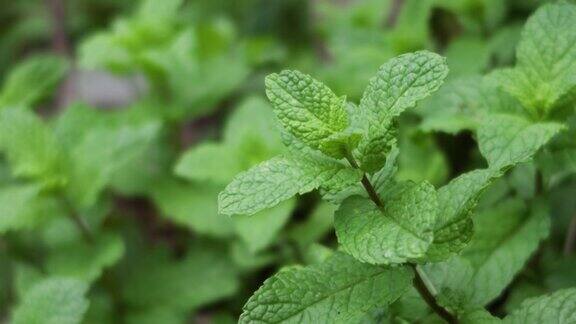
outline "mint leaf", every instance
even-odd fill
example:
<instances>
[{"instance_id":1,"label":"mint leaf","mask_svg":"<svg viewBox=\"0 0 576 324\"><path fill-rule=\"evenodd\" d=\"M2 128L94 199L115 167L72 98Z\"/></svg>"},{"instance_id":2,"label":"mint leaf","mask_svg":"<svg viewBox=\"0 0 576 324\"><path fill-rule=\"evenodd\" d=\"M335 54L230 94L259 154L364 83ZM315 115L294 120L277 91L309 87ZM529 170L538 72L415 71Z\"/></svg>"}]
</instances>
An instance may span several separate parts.
<instances>
[{"instance_id":1,"label":"mint leaf","mask_svg":"<svg viewBox=\"0 0 576 324\"><path fill-rule=\"evenodd\" d=\"M68 65L64 58L51 55L43 55L28 59L11 70L5 81L0 94L0 108L10 107L30 107L48 95L54 90L57 84L64 76L68 69Z\"/></svg>"},{"instance_id":2,"label":"mint leaf","mask_svg":"<svg viewBox=\"0 0 576 324\"><path fill-rule=\"evenodd\" d=\"M503 70L495 77L503 86L503 87L523 103L526 108L536 116L545 116L554 109L564 96L569 94L576 86L576 80L573 75L576 71L576 49L573 45L576 41L576 5L561 2L556 4L550 4L543 6L529 19L524 28L520 42L517 49L517 63L515 68Z\"/></svg>"},{"instance_id":3,"label":"mint leaf","mask_svg":"<svg viewBox=\"0 0 576 324\"><path fill-rule=\"evenodd\" d=\"M375 77L370 80L369 84L362 97L359 109L365 111L366 116L365 127L365 134L359 144L357 155L360 161L362 169L368 172L372 172L381 168L386 155L391 148L394 128L392 120L405 110L415 106L417 102L437 90L442 84L448 73L445 59L438 55L427 51L420 51L399 56L390 60L380 67Z\"/></svg>"},{"instance_id":4,"label":"mint leaf","mask_svg":"<svg viewBox=\"0 0 576 324\"><path fill-rule=\"evenodd\" d=\"M385 307L394 301L406 291L410 285L412 277L411 272L406 268L401 267L393 268L374 266L361 263L353 258L342 253L336 253L324 262L319 264L306 267L293 267L282 270L277 274L265 281L264 285L249 299L240 318L240 323L319 322L353 322L359 320L366 313L373 309Z\"/></svg>"},{"instance_id":5,"label":"mint leaf","mask_svg":"<svg viewBox=\"0 0 576 324\"><path fill-rule=\"evenodd\" d=\"M32 112L20 109L9 109L0 112L0 149L6 154L12 170L15 176L19 177L32 178L40 181L47 186L57 186L62 185L65 180L63 173L63 160L61 149L54 135L46 124L37 116Z\"/></svg>"},{"instance_id":6,"label":"mint leaf","mask_svg":"<svg viewBox=\"0 0 576 324\"><path fill-rule=\"evenodd\" d=\"M426 182L418 184L406 182L387 188L382 197L384 204L383 210L379 209L376 205L366 198L355 196L345 199L335 214L335 226L338 239L344 250L352 255L360 261L375 264L385 264L400 263L418 259L424 256L433 240L432 230L437 216L437 199L436 192L433 186Z\"/></svg>"},{"instance_id":7,"label":"mint leaf","mask_svg":"<svg viewBox=\"0 0 576 324\"><path fill-rule=\"evenodd\" d=\"M84 297L89 287L84 283L77 280L53 277L43 280L33 285L25 294L13 313L12 323L17 324L76 324L81 323L84 314L88 308L88 300Z\"/></svg>"},{"instance_id":8,"label":"mint leaf","mask_svg":"<svg viewBox=\"0 0 576 324\"><path fill-rule=\"evenodd\" d=\"M432 260L440 260L448 258L452 254L459 252L465 247L472 237L473 231L472 215L480 195L483 191L499 173L489 169L477 170L462 175L452 181L438 190L438 215L434 228L434 240L426 256Z\"/></svg>"},{"instance_id":9,"label":"mint leaf","mask_svg":"<svg viewBox=\"0 0 576 324\"><path fill-rule=\"evenodd\" d=\"M223 184L227 183L238 173L242 170L235 152L231 147L216 143L202 143L186 152L177 163L175 169L175 174L188 179L196 181L211 181L218 184Z\"/></svg>"},{"instance_id":10,"label":"mint leaf","mask_svg":"<svg viewBox=\"0 0 576 324\"><path fill-rule=\"evenodd\" d=\"M516 99L496 85L489 77L475 76L469 76L451 80L445 83L436 94L428 98L418 107L417 111L424 119L420 127L426 131L437 131L455 134L464 130L476 130L482 123L482 118L488 114L499 113L507 113L519 115L525 115L524 108Z\"/></svg>"},{"instance_id":11,"label":"mint leaf","mask_svg":"<svg viewBox=\"0 0 576 324\"><path fill-rule=\"evenodd\" d=\"M97 279L101 275L103 270L113 265L123 256L125 247L120 236L109 233L103 233L98 235L93 242L74 241L64 245L58 245L48 255L46 268L50 274L56 276L63 276L82 280L86 282L91 282Z\"/></svg>"},{"instance_id":12,"label":"mint leaf","mask_svg":"<svg viewBox=\"0 0 576 324\"><path fill-rule=\"evenodd\" d=\"M492 209L478 214L476 218L476 231L473 239L461 256L455 257L445 262L427 265L426 269L431 278L440 288L441 294L449 306L461 309L467 309L484 306L498 296L512 281L516 275L524 266L538 246L540 241L548 235L550 224L549 216L544 206L538 205L529 214L519 200L509 200Z\"/></svg>"},{"instance_id":13,"label":"mint leaf","mask_svg":"<svg viewBox=\"0 0 576 324\"><path fill-rule=\"evenodd\" d=\"M289 200L281 203L274 207L267 210L263 210L253 215L238 215L233 220L235 231L245 244L249 252L256 253L269 246L277 237L280 231L288 221L295 206L295 200ZM254 233L260 233L255 236Z\"/></svg>"},{"instance_id":14,"label":"mint leaf","mask_svg":"<svg viewBox=\"0 0 576 324\"><path fill-rule=\"evenodd\" d=\"M326 149L324 142L333 136L345 130L350 123L345 109L345 98L336 96L327 86L307 75L297 71L290 71L286 70L276 74L269 75L266 79L266 94L274 106L274 110L283 127L304 143L314 148L337 157L343 157L334 153L332 148Z\"/></svg>"},{"instance_id":15,"label":"mint leaf","mask_svg":"<svg viewBox=\"0 0 576 324\"><path fill-rule=\"evenodd\" d=\"M187 253L179 259L174 258L165 250L158 250L151 252L145 249L136 255L137 259L131 260L122 274L120 288L123 299L130 307L139 308L165 307L175 311L193 311L198 308L229 297L237 293L240 284L236 270L228 255L228 251L215 242L197 240L187 249Z\"/></svg>"},{"instance_id":16,"label":"mint leaf","mask_svg":"<svg viewBox=\"0 0 576 324\"><path fill-rule=\"evenodd\" d=\"M519 309L513 311L510 315L505 318L504 322L512 324L561 323L571 323L576 321L576 289L564 289L545 296L530 299L522 303Z\"/></svg>"},{"instance_id":17,"label":"mint leaf","mask_svg":"<svg viewBox=\"0 0 576 324\"><path fill-rule=\"evenodd\" d=\"M555 135L566 127L556 122L544 122L532 123L528 120L518 116L499 114L495 114L489 116L484 119L481 126L478 131L478 140L481 153L488 161L490 168L496 169L500 169L520 163L528 160Z\"/></svg>"},{"instance_id":18,"label":"mint leaf","mask_svg":"<svg viewBox=\"0 0 576 324\"><path fill-rule=\"evenodd\" d=\"M32 227L37 224L42 215L39 209L37 198L41 189L35 185L11 185L0 188L0 233L4 233L11 230L17 230Z\"/></svg>"},{"instance_id":19,"label":"mint leaf","mask_svg":"<svg viewBox=\"0 0 576 324\"><path fill-rule=\"evenodd\" d=\"M69 196L76 205L83 208L88 207L96 201L100 192L105 188L114 172L120 169L144 152L159 130L159 126L155 121L134 126L128 125L113 127L100 126L88 131L82 139L70 151L70 182L66 189Z\"/></svg>"},{"instance_id":20,"label":"mint leaf","mask_svg":"<svg viewBox=\"0 0 576 324\"><path fill-rule=\"evenodd\" d=\"M502 320L492 315L485 309L481 308L481 309L472 310L467 312L459 317L459 320L464 324L497 324L502 322Z\"/></svg>"},{"instance_id":21,"label":"mint leaf","mask_svg":"<svg viewBox=\"0 0 576 324\"><path fill-rule=\"evenodd\" d=\"M322 201L313 211L306 220L295 224L288 229L288 237L303 246L309 245L320 240L323 237L332 229L333 223L333 215L337 208L333 205Z\"/></svg>"},{"instance_id":22,"label":"mint leaf","mask_svg":"<svg viewBox=\"0 0 576 324\"><path fill-rule=\"evenodd\" d=\"M176 165L175 173L180 176L195 181L209 181L219 184L225 184L231 181L236 174L278 154L282 152L283 146L274 121L275 117L271 106L259 97L250 97L241 103L234 111L227 121L223 136L223 142L219 143L208 142L199 144L185 152Z\"/></svg>"},{"instance_id":23,"label":"mint leaf","mask_svg":"<svg viewBox=\"0 0 576 324\"><path fill-rule=\"evenodd\" d=\"M356 170L348 168L343 164L337 161L329 159L318 159L301 156L295 157L289 157L279 156L258 165L249 170L239 174L220 194L218 199L219 205L219 212L226 215L243 214L249 215L273 206L296 195L305 193L324 185L342 184L343 181L352 182L358 182L362 174Z\"/></svg>"},{"instance_id":24,"label":"mint leaf","mask_svg":"<svg viewBox=\"0 0 576 324\"><path fill-rule=\"evenodd\" d=\"M257 153L252 146L257 142L257 146L267 152L274 152L271 156L278 154L283 147L279 130L273 108L264 98L257 96L252 96L242 101L229 117L226 123L223 135L223 142L233 147L240 147L239 152L248 155Z\"/></svg>"},{"instance_id":25,"label":"mint leaf","mask_svg":"<svg viewBox=\"0 0 576 324\"><path fill-rule=\"evenodd\" d=\"M480 214L475 218L476 224L476 231L474 239L471 243L469 248L465 250L464 255L472 264L475 269L474 284L472 302L478 304L485 304L497 297L523 267L538 247L540 242L549 235L550 227L550 218L549 213L545 206L536 204L531 211L525 212L515 200L491 211L487 211Z\"/></svg>"},{"instance_id":26,"label":"mint leaf","mask_svg":"<svg viewBox=\"0 0 576 324\"><path fill-rule=\"evenodd\" d=\"M151 197L155 205L160 209L162 216L180 226L191 229L195 232L212 237L224 238L231 237L234 233L232 221L228 218L218 214L217 196L222 187L211 184L191 184L176 181L172 179L169 179L155 184L151 191Z\"/></svg>"}]
</instances>

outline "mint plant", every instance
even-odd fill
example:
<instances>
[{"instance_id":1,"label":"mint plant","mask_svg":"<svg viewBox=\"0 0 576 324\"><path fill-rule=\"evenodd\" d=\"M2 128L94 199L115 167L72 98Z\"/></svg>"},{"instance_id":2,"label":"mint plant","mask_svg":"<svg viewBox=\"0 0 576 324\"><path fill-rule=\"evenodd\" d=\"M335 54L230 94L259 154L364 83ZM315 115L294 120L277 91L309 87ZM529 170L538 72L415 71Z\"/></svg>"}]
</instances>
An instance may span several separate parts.
<instances>
[{"instance_id":1,"label":"mint plant","mask_svg":"<svg viewBox=\"0 0 576 324\"><path fill-rule=\"evenodd\" d=\"M554 136L566 128L561 123L549 121L531 121L515 115L492 114L483 118L478 133L480 151L487 159L488 167L466 173L437 189L427 182L395 181L394 175L396 171L398 115L440 88L449 71L444 58L429 52L422 51L403 55L386 62L370 81L358 107L335 94L319 81L298 71L284 71L266 77L266 91L280 125L288 152L260 164L236 177L219 196L219 209L222 214L252 214L296 195L319 189L323 197L339 206L334 215L334 226L341 249L321 263L302 268L289 268L268 279L246 304L239 322L313 322L317 321L354 322L370 316L376 310L383 311L409 291L411 284L437 316L450 323L465 321L499 321L479 309L498 295L512 277L515 270L499 274L493 272L507 253L514 253L519 261L511 261L513 270L520 267L536 246L510 241L474 265L459 256L472 240L471 251L480 247L480 241L472 239L474 231L472 216L482 192L509 168L530 159ZM546 236L547 212L539 199L530 202L532 215L523 232L518 238L537 242ZM527 31L541 19L559 19L547 24L564 30L573 6L562 4L543 7L528 24ZM523 316L529 322L538 320L527 309L534 306L526 305L505 319L513 323ZM518 203L503 206L504 210L515 209L521 214L527 208ZM564 320L561 309L554 309L547 316L556 320ZM502 72L494 77L507 85L505 77L519 72ZM563 302L573 303L571 291L559 296ZM485 221L493 226L495 219L491 214ZM519 47L520 57L525 50L522 41ZM531 116L547 116L546 110ZM538 37L533 32L527 37ZM528 106L524 111L532 113Z\"/></svg>"},{"instance_id":2,"label":"mint plant","mask_svg":"<svg viewBox=\"0 0 576 324\"><path fill-rule=\"evenodd\" d=\"M299 322L308 323L576 323L576 200L575 29L575 1L459 0L268 1L160 0L122 1L97 0L6 1L0 14L5 28L0 29L0 322L23 324L169 323Z\"/></svg>"},{"instance_id":3,"label":"mint plant","mask_svg":"<svg viewBox=\"0 0 576 324\"><path fill-rule=\"evenodd\" d=\"M264 285L246 305L240 321L282 321L295 318L304 319L331 318L335 321L356 320L376 306L384 307L398 298L410 285L411 277L416 273L416 282L424 297L449 320L456 318L436 304L427 288L416 264L426 259L428 251L433 251L434 232L442 233L446 227L444 221L437 222L438 195L434 187L427 183L393 183L394 163L392 153L395 147L396 118L405 110L414 106L416 102L438 89L448 73L445 61L438 55L428 52L418 52L400 56L383 65L369 84L358 107L346 104L345 98L336 96L329 88L311 77L296 71L286 71L266 77L266 90L285 135L289 153L264 162L236 177L219 196L219 210L225 214L249 214L271 207L296 194L301 194L317 188L336 197L341 204L335 215L336 233L343 250L355 258L347 257L340 252L310 271L326 278L338 277L333 293L322 286L309 286L313 277L306 279L306 270L293 269L282 273ZM404 280L394 280L395 286L380 299L372 300L372 286L376 284L373 273L379 270L403 276ZM293 289L305 291L311 289L317 293L310 300L299 294L290 294L294 306L283 312L268 311L270 303L282 305L282 296ZM459 249L450 245L465 231L455 228L456 237L441 241L437 248L441 257ZM355 307L345 303L355 284L369 290L355 298ZM361 262L377 265L410 264L415 273L409 267L385 268L367 265ZM353 190L361 184L366 193L356 197ZM345 273L358 273L358 279ZM384 275L382 285L387 281Z\"/></svg>"}]
</instances>

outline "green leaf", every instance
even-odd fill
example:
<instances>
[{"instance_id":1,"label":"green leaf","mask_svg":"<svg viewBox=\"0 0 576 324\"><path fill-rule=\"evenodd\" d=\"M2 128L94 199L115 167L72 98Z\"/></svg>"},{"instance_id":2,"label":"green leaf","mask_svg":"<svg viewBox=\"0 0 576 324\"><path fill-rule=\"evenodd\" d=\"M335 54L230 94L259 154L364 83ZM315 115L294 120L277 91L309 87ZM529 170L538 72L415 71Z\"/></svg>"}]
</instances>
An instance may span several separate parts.
<instances>
[{"instance_id":1,"label":"green leaf","mask_svg":"<svg viewBox=\"0 0 576 324\"><path fill-rule=\"evenodd\" d=\"M19 109L8 109L0 112L0 149L6 154L12 170L15 176L20 177L33 178L39 180L47 186L55 186L62 185L65 180L63 173L62 157L61 150L54 135L48 127L41 119L32 112Z\"/></svg>"},{"instance_id":2,"label":"green leaf","mask_svg":"<svg viewBox=\"0 0 576 324\"><path fill-rule=\"evenodd\" d=\"M301 156L288 157L280 156L259 164L251 169L239 174L226 188L219 196L219 212L226 215L243 214L249 215L273 206L296 195L305 193L324 185L330 186L359 181L362 174L337 161L329 159L318 159Z\"/></svg>"},{"instance_id":3,"label":"green leaf","mask_svg":"<svg viewBox=\"0 0 576 324\"><path fill-rule=\"evenodd\" d=\"M269 75L266 79L266 94L274 106L274 110L283 127L303 142L315 149L319 149L328 154L335 153L325 148L323 143L333 136L345 130L349 124L348 118L345 108L345 98L338 97L325 85L309 76L297 71L291 71L285 70L278 74Z\"/></svg>"},{"instance_id":4,"label":"green leaf","mask_svg":"<svg viewBox=\"0 0 576 324\"><path fill-rule=\"evenodd\" d=\"M276 155L283 147L276 118L272 106L264 99L258 96L253 96L243 100L231 114L226 123L223 136L224 142L233 147L240 147L240 152L247 151L246 153L254 154L254 150L251 146L257 141L261 149L267 153L271 151L275 153L265 158Z\"/></svg>"},{"instance_id":5,"label":"green leaf","mask_svg":"<svg viewBox=\"0 0 576 324\"><path fill-rule=\"evenodd\" d=\"M145 19L159 20L164 19L168 19L175 18L177 15L180 7L182 6L183 0L144 0L140 5L138 9L138 17Z\"/></svg>"},{"instance_id":6,"label":"green leaf","mask_svg":"<svg viewBox=\"0 0 576 324\"><path fill-rule=\"evenodd\" d=\"M486 114L498 113L525 114L524 109L517 100L492 82L489 77L469 76L451 80L445 83L436 94L428 98L418 107L417 112L424 117L420 128L426 131L438 131L455 134L463 130L476 130L481 125L482 119Z\"/></svg>"},{"instance_id":7,"label":"green leaf","mask_svg":"<svg viewBox=\"0 0 576 324\"><path fill-rule=\"evenodd\" d=\"M123 256L125 247L121 237L108 233L104 233L98 235L93 242L75 241L62 246L58 246L48 254L47 264L46 266L48 271L51 275L75 278L87 282L91 282L99 278L103 270L113 265Z\"/></svg>"},{"instance_id":8,"label":"green leaf","mask_svg":"<svg viewBox=\"0 0 576 324\"><path fill-rule=\"evenodd\" d=\"M136 126L126 125L115 127L97 127L89 131L84 137L71 151L70 181L67 190L73 202L80 207L88 207L96 201L99 194L109 182L113 173L139 156L148 146L159 130L159 126L155 121Z\"/></svg>"},{"instance_id":9,"label":"green leaf","mask_svg":"<svg viewBox=\"0 0 576 324\"><path fill-rule=\"evenodd\" d=\"M232 148L221 144L213 143L202 143L185 152L176 165L175 169L175 173L179 176L196 181L211 181L217 184L227 184L235 175L239 173L242 169L235 152Z\"/></svg>"},{"instance_id":10,"label":"green leaf","mask_svg":"<svg viewBox=\"0 0 576 324\"><path fill-rule=\"evenodd\" d=\"M24 263L16 263L14 266L14 291L18 299L21 299L27 291L29 291L31 287L45 278L45 275L38 269L28 264Z\"/></svg>"},{"instance_id":11,"label":"green leaf","mask_svg":"<svg viewBox=\"0 0 576 324\"><path fill-rule=\"evenodd\" d=\"M218 214L217 196L222 187L209 184L191 184L179 182L171 179L156 184L151 191L151 195L155 205L160 209L162 216L179 225L184 226L198 233L214 237L219 237L224 238L232 236L233 232L233 222L227 217Z\"/></svg>"},{"instance_id":12,"label":"green leaf","mask_svg":"<svg viewBox=\"0 0 576 324\"><path fill-rule=\"evenodd\" d=\"M543 239L549 235L550 229L550 216L546 207L536 202L531 211L523 211L519 202L511 201L491 210L481 213L475 218L476 224L475 236L469 247L463 254L470 261L475 269L474 287L478 287L474 292L472 300L478 304L485 304L497 297L506 286L511 283L518 272L522 270Z\"/></svg>"},{"instance_id":13,"label":"green leaf","mask_svg":"<svg viewBox=\"0 0 576 324\"><path fill-rule=\"evenodd\" d=\"M449 172L449 167L447 159L434 140L435 139L417 130L406 127L400 132L399 141L400 152L399 159L399 170L396 176L397 181L413 181L417 182L424 181L428 181L434 185L445 183Z\"/></svg>"},{"instance_id":14,"label":"green leaf","mask_svg":"<svg viewBox=\"0 0 576 324\"><path fill-rule=\"evenodd\" d=\"M0 93L0 109L10 106L13 107L31 107L46 96L50 94L57 84L64 76L68 69L68 65L64 58L58 56L48 55L44 55L34 57L25 61L14 68L8 75Z\"/></svg>"},{"instance_id":15,"label":"green leaf","mask_svg":"<svg viewBox=\"0 0 576 324\"><path fill-rule=\"evenodd\" d=\"M14 311L12 323L17 324L76 324L81 322L84 314L88 308L88 302L84 296L88 289L86 284L78 280L59 278L54 277L43 280L32 286L24 295L21 301Z\"/></svg>"},{"instance_id":16,"label":"green leaf","mask_svg":"<svg viewBox=\"0 0 576 324\"><path fill-rule=\"evenodd\" d=\"M385 264L400 263L419 259L425 255L433 239L432 231L437 215L437 201L436 192L433 186L426 182L418 184L407 182L386 188L387 192L382 195L384 206L383 210L379 209L375 204L366 198L355 196L345 199L335 215L335 226L338 239L344 250L360 261L375 264Z\"/></svg>"},{"instance_id":17,"label":"green leaf","mask_svg":"<svg viewBox=\"0 0 576 324\"><path fill-rule=\"evenodd\" d=\"M253 166L282 152L283 146L276 126L274 122L274 116L271 106L260 97L250 97L240 104L234 111L226 124L222 143L214 143L210 142L202 143L188 150L180 159L175 168L175 174L194 181L209 181L219 184L225 184L230 182L236 174Z\"/></svg>"},{"instance_id":18,"label":"green leaf","mask_svg":"<svg viewBox=\"0 0 576 324\"><path fill-rule=\"evenodd\" d=\"M19 184L17 185L10 185L0 188L0 233L4 233L11 230L16 230L32 228L36 225L46 216L50 201L39 198L40 188L36 185L29 185Z\"/></svg>"},{"instance_id":19,"label":"green leaf","mask_svg":"<svg viewBox=\"0 0 576 324\"><path fill-rule=\"evenodd\" d=\"M434 240L427 254L428 259L439 261L447 258L453 254L461 251L468 243L472 237L473 231L472 215L481 193L491 182L495 178L501 174L490 169L484 169L482 170L475 170L457 177L449 183L438 190L438 215L434 227Z\"/></svg>"},{"instance_id":20,"label":"green leaf","mask_svg":"<svg viewBox=\"0 0 576 324\"><path fill-rule=\"evenodd\" d=\"M468 75L473 75L477 73L482 73L488 64L490 58L490 54L487 42L481 37L463 36L457 38L448 45L445 54L450 70L450 77L458 77Z\"/></svg>"},{"instance_id":21,"label":"green leaf","mask_svg":"<svg viewBox=\"0 0 576 324\"><path fill-rule=\"evenodd\" d=\"M196 241L187 251L186 255L181 259L170 258L167 251L156 251L152 253L146 249L128 264L128 269L123 273L121 286L122 296L127 304L136 308L165 307L172 310L189 311L234 295L240 286L235 267L231 263L226 251L214 242Z\"/></svg>"},{"instance_id":22,"label":"green leaf","mask_svg":"<svg viewBox=\"0 0 576 324\"><path fill-rule=\"evenodd\" d=\"M576 289L564 289L548 295L536 298L532 298L524 302L520 307L505 318L504 322L512 324L529 324L552 323L572 323L576 321Z\"/></svg>"},{"instance_id":23,"label":"green leaf","mask_svg":"<svg viewBox=\"0 0 576 324\"><path fill-rule=\"evenodd\" d=\"M359 109L364 111L366 117L365 124L365 134L359 144L357 155L363 170L370 172L380 169L385 161L385 157L393 145L394 127L392 120L401 114L406 109L414 107L418 101L426 97L438 89L442 84L448 73L445 59L438 55L427 51L420 51L399 56L390 60L379 68L377 75L371 79L368 86L363 95Z\"/></svg>"},{"instance_id":24,"label":"green leaf","mask_svg":"<svg viewBox=\"0 0 576 324\"><path fill-rule=\"evenodd\" d=\"M301 222L293 224L294 225L288 229L288 236L293 240L304 246L311 244L318 241L328 233L332 229L333 223L333 215L337 208L333 205L322 201L312 212L307 219Z\"/></svg>"},{"instance_id":25,"label":"green leaf","mask_svg":"<svg viewBox=\"0 0 576 324\"><path fill-rule=\"evenodd\" d=\"M467 312L459 317L459 319L462 324L497 324L502 322L502 320L492 315L485 309L481 308L481 309L472 310Z\"/></svg>"},{"instance_id":26,"label":"green leaf","mask_svg":"<svg viewBox=\"0 0 576 324\"><path fill-rule=\"evenodd\" d=\"M496 169L500 169L511 166L528 160L555 135L565 128L562 124L551 122L543 122L533 123L528 120L518 116L499 114L491 115L484 119L478 131L478 140L481 153L488 161L490 168Z\"/></svg>"},{"instance_id":27,"label":"green leaf","mask_svg":"<svg viewBox=\"0 0 576 324\"><path fill-rule=\"evenodd\" d=\"M240 323L314 323L318 322L347 323L358 321L363 315L376 308L381 308L385 307L397 299L411 286L412 274L408 269L403 267L391 268L364 264L343 253L336 253L322 263L306 267L293 267L282 270L274 276L266 280L264 284L248 301L240 318Z\"/></svg>"},{"instance_id":28,"label":"green leaf","mask_svg":"<svg viewBox=\"0 0 576 324\"><path fill-rule=\"evenodd\" d=\"M461 309L467 309L484 306L498 296L512 281L519 271L521 271L542 240L548 235L550 226L550 218L544 205L536 204L533 211L527 212L521 201L517 200L509 200L491 209L478 214L476 218L476 229L474 238L468 247L464 250L462 255L451 259L446 262L427 265L426 268L431 278L439 287L442 297L450 307Z\"/></svg>"},{"instance_id":29,"label":"green leaf","mask_svg":"<svg viewBox=\"0 0 576 324\"><path fill-rule=\"evenodd\" d=\"M261 211L253 215L239 215L233 219L235 231L246 245L249 252L256 253L269 246L277 237L279 232L288 221L295 205L295 200L288 200L270 209Z\"/></svg>"},{"instance_id":30,"label":"green leaf","mask_svg":"<svg viewBox=\"0 0 576 324\"><path fill-rule=\"evenodd\" d=\"M533 16L529 18L522 33L521 39L517 49L517 64L515 68L503 70L498 74L496 79L502 84L504 88L521 101L528 110L538 116L545 116L561 101L562 97L569 94L576 86L576 79L574 75L576 71L576 47L572 44L576 43L576 5L561 2L556 4L549 4L541 7Z\"/></svg>"},{"instance_id":31,"label":"green leaf","mask_svg":"<svg viewBox=\"0 0 576 324\"><path fill-rule=\"evenodd\" d=\"M152 307L152 308L141 309L133 310L126 316L125 321L126 324L160 324L158 323L167 324L177 324L186 323L187 317L184 311L176 311L166 308L156 308Z\"/></svg>"}]
</instances>

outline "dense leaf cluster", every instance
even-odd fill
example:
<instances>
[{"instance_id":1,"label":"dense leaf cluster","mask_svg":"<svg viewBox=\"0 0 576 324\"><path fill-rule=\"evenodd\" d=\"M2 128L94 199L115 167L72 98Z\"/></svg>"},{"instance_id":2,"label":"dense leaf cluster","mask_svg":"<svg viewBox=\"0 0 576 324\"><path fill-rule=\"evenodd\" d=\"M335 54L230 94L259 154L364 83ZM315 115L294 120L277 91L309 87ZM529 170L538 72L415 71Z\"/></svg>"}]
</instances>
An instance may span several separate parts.
<instances>
[{"instance_id":1,"label":"dense leaf cluster","mask_svg":"<svg viewBox=\"0 0 576 324\"><path fill-rule=\"evenodd\" d=\"M13 2L0 15L7 24L0 34L0 322L20 323L281 323L576 323L576 42L576 5L573 1L453 0L260 1L256 0L146 0L138 1L84 0L66 4L66 22L50 19L51 3ZM45 45L64 36L66 55L39 53L14 64L14 58ZM52 35L48 24L61 24L67 35Z\"/></svg>"}]
</instances>

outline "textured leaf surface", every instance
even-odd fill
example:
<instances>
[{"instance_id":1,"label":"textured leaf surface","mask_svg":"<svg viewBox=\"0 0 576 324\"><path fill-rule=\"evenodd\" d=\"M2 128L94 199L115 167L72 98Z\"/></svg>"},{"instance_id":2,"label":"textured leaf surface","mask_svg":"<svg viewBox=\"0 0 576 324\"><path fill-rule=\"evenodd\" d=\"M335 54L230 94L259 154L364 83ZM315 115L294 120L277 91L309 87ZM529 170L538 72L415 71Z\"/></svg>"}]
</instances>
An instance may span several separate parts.
<instances>
[{"instance_id":1,"label":"textured leaf surface","mask_svg":"<svg viewBox=\"0 0 576 324\"><path fill-rule=\"evenodd\" d=\"M55 277L43 280L32 286L24 295L22 300L15 310L12 320L13 324L76 324L81 322L84 314L88 308L88 301L84 296L89 287L86 284L80 281Z\"/></svg>"},{"instance_id":2,"label":"textured leaf surface","mask_svg":"<svg viewBox=\"0 0 576 324\"><path fill-rule=\"evenodd\" d=\"M344 250L352 255L360 261L376 264L383 264L400 263L421 258L426 252L432 242L433 236L432 230L436 219L437 207L436 190L428 183L424 182L419 184L409 183L401 183L392 188L382 197L384 204L384 210L380 209L372 202L366 198L355 196L346 199L335 214L335 226L338 239Z\"/></svg>"},{"instance_id":3,"label":"textured leaf surface","mask_svg":"<svg viewBox=\"0 0 576 324\"><path fill-rule=\"evenodd\" d=\"M498 79L510 93L514 95L531 111L541 115L549 112L560 99L576 88L576 79L574 75L576 71L576 14L576 6L565 2L557 4L549 4L542 7L529 19L522 33L522 37L517 49L517 64L515 68L504 70L498 75Z\"/></svg>"},{"instance_id":4,"label":"textured leaf surface","mask_svg":"<svg viewBox=\"0 0 576 324\"><path fill-rule=\"evenodd\" d=\"M233 179L235 175L265 160L282 153L283 147L278 127L275 123L275 117L271 106L260 97L250 97L243 102L234 111L228 120L225 128L222 143L207 142L197 145L186 152L180 159L175 168L175 174L194 181L209 181L219 184L227 184Z\"/></svg>"},{"instance_id":5,"label":"textured leaf surface","mask_svg":"<svg viewBox=\"0 0 576 324\"><path fill-rule=\"evenodd\" d=\"M536 207L531 213L527 213L521 201L509 200L487 211L481 213L475 218L476 224L476 232L473 240L460 257L455 257L443 263L430 264L426 268L431 278L439 287L445 301L452 307L463 309L484 306L499 295L512 281L516 275L524 266L538 246L541 240L548 235L550 224L549 215L543 206Z\"/></svg>"},{"instance_id":6,"label":"textured leaf surface","mask_svg":"<svg viewBox=\"0 0 576 324\"><path fill-rule=\"evenodd\" d=\"M576 322L576 289L572 288L558 291L549 295L530 299L522 303L519 309L513 311L510 315L505 318L504 323L517 324L530 324L551 323L566 324Z\"/></svg>"},{"instance_id":7,"label":"textured leaf surface","mask_svg":"<svg viewBox=\"0 0 576 324\"><path fill-rule=\"evenodd\" d=\"M283 127L307 145L317 149L323 149L322 143L331 136L344 130L348 125L348 118L345 108L345 99L337 97L327 86L307 75L297 71L291 71L285 70L278 74L269 75L266 79L266 94L274 106L274 110Z\"/></svg>"},{"instance_id":8,"label":"textured leaf surface","mask_svg":"<svg viewBox=\"0 0 576 324\"><path fill-rule=\"evenodd\" d=\"M434 228L434 240L427 256L433 260L439 260L448 258L449 256L462 250L471 239L473 231L472 217L476 204L481 193L498 174L489 168L482 170L476 170L462 175L452 181L438 190L438 215Z\"/></svg>"},{"instance_id":9,"label":"textured leaf surface","mask_svg":"<svg viewBox=\"0 0 576 324\"><path fill-rule=\"evenodd\" d=\"M385 307L403 294L410 287L412 275L408 269L403 267L391 268L363 264L343 253L337 253L322 263L303 268L297 267L287 268L265 281L264 285L253 295L244 307L244 311L240 319L240 323L347 323L357 321L366 313L375 308Z\"/></svg>"},{"instance_id":10,"label":"textured leaf surface","mask_svg":"<svg viewBox=\"0 0 576 324\"><path fill-rule=\"evenodd\" d=\"M488 161L490 168L499 169L514 165L529 159L556 134L565 128L563 125L553 122L543 122L533 123L521 117L509 115L494 114L484 119L482 126L478 129L478 140L481 153Z\"/></svg>"},{"instance_id":11,"label":"textured leaf surface","mask_svg":"<svg viewBox=\"0 0 576 324\"><path fill-rule=\"evenodd\" d=\"M464 130L474 130L481 125L481 120L486 114L499 113L524 114L524 108L516 99L492 82L489 77L471 76L463 78L454 79L445 83L436 94L428 98L418 107L417 112L422 115L424 119L420 127L426 131L439 131L454 134Z\"/></svg>"},{"instance_id":12,"label":"textured leaf surface","mask_svg":"<svg viewBox=\"0 0 576 324\"><path fill-rule=\"evenodd\" d=\"M226 215L241 214L253 214L260 210L271 207L297 194L302 194L324 185L336 184L340 185L345 181L360 181L361 174L356 170L351 169L334 160L309 158L301 156L295 157L284 157L280 156L264 162L243 173L239 174L226 188L219 196L219 212Z\"/></svg>"},{"instance_id":13,"label":"textured leaf surface","mask_svg":"<svg viewBox=\"0 0 576 324\"><path fill-rule=\"evenodd\" d=\"M379 170L385 161L385 157L392 145L391 140L393 132L392 119L400 114L405 110L414 106L419 101L438 89L448 74L448 69L444 58L431 52L422 51L402 55L392 59L380 67L375 77L370 80L369 84L362 97L359 109L363 111L367 119L364 123L366 128L364 136L358 146L358 157L364 170L369 172Z\"/></svg>"}]
</instances>

